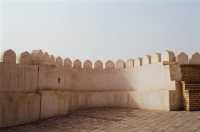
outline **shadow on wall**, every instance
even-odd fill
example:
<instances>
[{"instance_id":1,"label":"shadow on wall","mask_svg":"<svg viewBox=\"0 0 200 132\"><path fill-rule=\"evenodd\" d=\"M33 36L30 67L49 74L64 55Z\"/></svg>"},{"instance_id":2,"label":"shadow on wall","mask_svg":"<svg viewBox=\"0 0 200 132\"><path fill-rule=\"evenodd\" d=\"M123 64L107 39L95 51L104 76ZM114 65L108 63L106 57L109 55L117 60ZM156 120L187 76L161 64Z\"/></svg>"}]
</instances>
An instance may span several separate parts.
<instances>
[{"instance_id":1,"label":"shadow on wall","mask_svg":"<svg viewBox=\"0 0 200 132\"><path fill-rule=\"evenodd\" d=\"M12 50L8 50L1 56L0 73L0 127L12 126L50 117L67 114L69 111L73 111L77 109L96 107L126 107L146 109L168 110L173 109L179 109L181 105L181 92L177 90L175 81L180 81L179 74L181 74L170 65L176 65L188 62L190 62L185 60L185 54L181 54L176 57L173 52L168 51L162 55L158 53L152 55L148 55L142 58L134 59L130 59L126 62L119 60L115 64L110 60L105 63L105 65L99 60L94 63L94 67L90 60L86 60L83 64L80 60L71 61L68 57L64 60L60 57L55 57L47 53L43 53L41 50L30 53L26 52L22 53L19 57L16 57L16 53ZM194 54L190 60L191 63L198 63L200 59L199 54Z\"/></svg>"}]
</instances>

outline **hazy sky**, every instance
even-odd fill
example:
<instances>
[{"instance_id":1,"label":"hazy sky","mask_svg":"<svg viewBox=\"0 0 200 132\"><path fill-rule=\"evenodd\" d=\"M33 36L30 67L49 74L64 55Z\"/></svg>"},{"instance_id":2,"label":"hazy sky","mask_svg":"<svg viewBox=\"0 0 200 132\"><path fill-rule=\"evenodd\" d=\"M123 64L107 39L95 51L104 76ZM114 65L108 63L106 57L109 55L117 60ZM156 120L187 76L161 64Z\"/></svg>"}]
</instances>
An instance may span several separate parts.
<instances>
[{"instance_id":1,"label":"hazy sky","mask_svg":"<svg viewBox=\"0 0 200 132\"><path fill-rule=\"evenodd\" d=\"M1 0L0 7L1 5L0 30L0 37L1 43L0 45L2 50L11 48L16 50L18 53L25 50L31 51L33 49L43 49L57 55L68 57L84 59L90 58L91 59L100 59L133 58L155 52L162 52L167 49L190 52L200 51L200 4L199 0Z\"/></svg>"}]
</instances>

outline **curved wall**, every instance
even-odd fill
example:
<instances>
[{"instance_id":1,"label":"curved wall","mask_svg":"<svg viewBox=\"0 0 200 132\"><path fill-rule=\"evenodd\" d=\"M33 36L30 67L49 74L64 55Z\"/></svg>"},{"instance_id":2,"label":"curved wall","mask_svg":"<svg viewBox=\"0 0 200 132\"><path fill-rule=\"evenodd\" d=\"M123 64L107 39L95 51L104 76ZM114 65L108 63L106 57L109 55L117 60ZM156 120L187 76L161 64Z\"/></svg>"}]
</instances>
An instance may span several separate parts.
<instances>
[{"instance_id":1,"label":"curved wall","mask_svg":"<svg viewBox=\"0 0 200 132\"><path fill-rule=\"evenodd\" d=\"M177 81L180 81L179 63L180 64L187 62L185 54L181 54L176 57L173 52L168 51L161 55L158 53L152 55L148 55L142 58L134 59L130 59L125 62L122 60L118 60L116 64L109 60L105 64L100 61L96 61L93 66L91 61L87 60L83 63L79 60L75 60L72 62L68 57L64 60L60 57L55 57L41 51L33 51L32 53L24 52L18 58L13 50L9 50L3 53L0 65L0 127L4 127L16 125L34 121L55 116L67 114L69 112L79 109L97 107L127 107L145 109L170 110L177 110L182 107L181 100L181 87L177 86ZM199 59L197 53L192 57L190 62L198 63Z\"/></svg>"}]
</instances>

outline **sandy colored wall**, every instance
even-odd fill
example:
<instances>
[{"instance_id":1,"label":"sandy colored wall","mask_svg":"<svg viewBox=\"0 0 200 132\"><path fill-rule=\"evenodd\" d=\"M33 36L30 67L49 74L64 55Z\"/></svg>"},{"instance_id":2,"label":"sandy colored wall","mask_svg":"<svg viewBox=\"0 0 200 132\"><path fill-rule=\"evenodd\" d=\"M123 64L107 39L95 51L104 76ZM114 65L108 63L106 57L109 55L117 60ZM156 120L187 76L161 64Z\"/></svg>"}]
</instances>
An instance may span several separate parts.
<instances>
[{"instance_id":1,"label":"sandy colored wall","mask_svg":"<svg viewBox=\"0 0 200 132\"><path fill-rule=\"evenodd\" d=\"M4 127L17 125L35 121L40 119L40 95L39 95L35 93L14 93L8 92L10 93L0 93L0 127Z\"/></svg>"},{"instance_id":2,"label":"sandy colored wall","mask_svg":"<svg viewBox=\"0 0 200 132\"><path fill-rule=\"evenodd\" d=\"M0 92L35 92L37 88L38 69L38 66L29 65L25 65L17 64L19 65L14 64L10 64L2 63L0 65Z\"/></svg>"},{"instance_id":3,"label":"sandy colored wall","mask_svg":"<svg viewBox=\"0 0 200 132\"><path fill-rule=\"evenodd\" d=\"M91 61L87 60L83 63L81 61L77 60L72 61L68 58L64 60L60 57L55 57L41 51L33 51L31 54L27 52L22 53L19 58L17 58L15 52L9 49L8 51L4 52L0 66L0 127L4 127L16 125L65 114L72 111L79 109L98 107L126 107L146 109L169 110L177 110L181 108L182 104L181 86L177 85L180 80L179 64L186 61L183 56L178 56L178 65L174 54L168 51L162 55L158 53L140 58L134 60L130 59L125 62L123 60L119 60L115 63L108 61L105 64L100 61L96 61L93 65ZM194 59L190 62L196 62L196 54Z\"/></svg>"},{"instance_id":4,"label":"sandy colored wall","mask_svg":"<svg viewBox=\"0 0 200 132\"><path fill-rule=\"evenodd\" d=\"M114 93L109 96L114 96L115 91L121 93L125 92L134 94L133 99L135 102L134 106L136 106L139 108L169 110L169 90L175 90L174 84L170 79L170 75L169 66L164 66L160 63L157 64L149 64L134 68L132 71L122 71L102 72L90 71L92 72L83 71L79 71L75 69L68 69L61 67L61 68L49 66L48 68L45 66L40 66L39 78L39 88L45 90L61 90L66 91L64 90L75 92L81 92L82 95L78 96L84 96L84 93L91 93L91 94L95 93L99 93L99 95L102 100L106 98L107 95L101 93ZM95 97L93 102L95 102L98 104L100 100L95 100ZM84 106L90 107L90 104ZM95 103L91 103L92 107ZM89 96L85 94L86 98ZM107 102L111 101L109 98ZM126 96L123 97L126 99Z\"/></svg>"}]
</instances>

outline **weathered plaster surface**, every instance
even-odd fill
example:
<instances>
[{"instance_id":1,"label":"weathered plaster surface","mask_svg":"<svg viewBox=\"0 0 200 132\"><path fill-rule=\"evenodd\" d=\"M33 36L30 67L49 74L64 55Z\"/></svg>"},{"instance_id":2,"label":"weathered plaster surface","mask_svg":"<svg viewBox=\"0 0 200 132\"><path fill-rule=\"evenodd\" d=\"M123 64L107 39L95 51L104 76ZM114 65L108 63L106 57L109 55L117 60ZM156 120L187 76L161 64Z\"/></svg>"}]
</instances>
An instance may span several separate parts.
<instances>
[{"instance_id":1,"label":"weathered plaster surface","mask_svg":"<svg viewBox=\"0 0 200 132\"><path fill-rule=\"evenodd\" d=\"M185 63L190 61L183 59L189 59L182 53L176 57L173 52L168 51L162 55L158 53L152 55L148 55L143 58L139 58L135 60L130 59L125 63L122 59L116 62L108 61L104 64L100 61L95 62L93 66L91 61L87 60L82 64L81 60L76 60L73 62L68 58L63 61L61 57L55 57L41 51L35 51L31 54L27 52L22 53L19 59L19 64L16 64L16 55L14 51L8 49L3 56L3 60L0 64L0 127L4 127L16 125L34 121L59 115L64 115L72 111L79 109L98 107L124 107L145 109L168 110L178 110L182 108L182 94L181 87L177 81L181 81L181 74L179 64ZM190 62L198 63L198 54L194 54Z\"/></svg>"}]
</instances>

